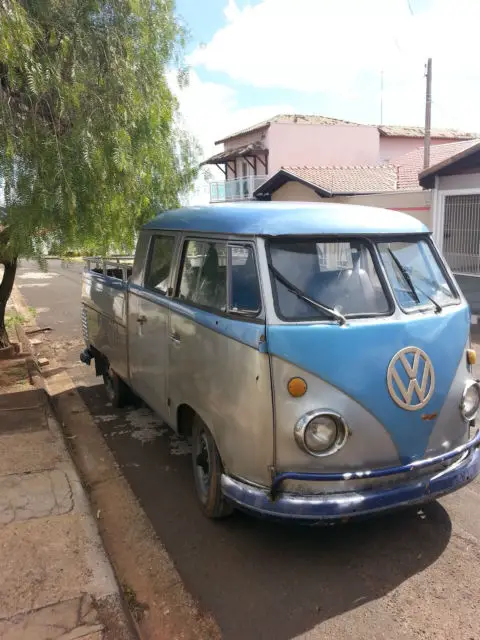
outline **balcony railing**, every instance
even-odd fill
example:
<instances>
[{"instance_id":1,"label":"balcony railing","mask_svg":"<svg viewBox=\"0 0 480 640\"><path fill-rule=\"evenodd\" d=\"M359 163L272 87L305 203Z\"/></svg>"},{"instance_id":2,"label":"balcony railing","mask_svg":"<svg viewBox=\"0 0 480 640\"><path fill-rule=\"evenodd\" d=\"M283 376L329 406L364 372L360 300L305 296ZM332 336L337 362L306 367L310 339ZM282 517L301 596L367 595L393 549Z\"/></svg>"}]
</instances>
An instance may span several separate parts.
<instances>
[{"instance_id":1,"label":"balcony railing","mask_svg":"<svg viewBox=\"0 0 480 640\"><path fill-rule=\"evenodd\" d=\"M268 175L252 175L244 177L218 182L214 182L210 183L210 202L216 202L235 201L249 199L253 199L253 194L256 189L267 180Z\"/></svg>"}]
</instances>

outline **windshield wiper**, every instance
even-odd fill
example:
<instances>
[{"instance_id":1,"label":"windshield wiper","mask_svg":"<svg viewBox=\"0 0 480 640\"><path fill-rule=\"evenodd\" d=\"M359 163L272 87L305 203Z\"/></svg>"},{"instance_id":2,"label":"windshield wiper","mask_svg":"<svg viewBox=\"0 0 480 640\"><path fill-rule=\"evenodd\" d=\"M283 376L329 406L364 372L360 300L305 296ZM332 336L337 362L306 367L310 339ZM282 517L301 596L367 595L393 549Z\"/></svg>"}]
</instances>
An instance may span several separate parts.
<instances>
[{"instance_id":1,"label":"windshield wiper","mask_svg":"<svg viewBox=\"0 0 480 640\"><path fill-rule=\"evenodd\" d=\"M344 315L343 315L335 309L325 305L309 297L288 280L271 264L269 264L269 268L277 280L281 283L292 293L315 308L320 310L325 314L337 321L340 325L344 325L347 321Z\"/></svg>"},{"instance_id":2,"label":"windshield wiper","mask_svg":"<svg viewBox=\"0 0 480 640\"><path fill-rule=\"evenodd\" d=\"M440 284L430 278L425 278L425 277L421 272L414 268L411 268L410 271L419 275L422 280L428 284L433 288L437 287ZM443 286L444 285L440 285L442 288L442 293L447 296L451 299L455 299L455 296L453 296L451 291L450 290L446 291ZM423 292L417 285L417 289L423 293Z\"/></svg>"},{"instance_id":3,"label":"windshield wiper","mask_svg":"<svg viewBox=\"0 0 480 640\"><path fill-rule=\"evenodd\" d=\"M395 264L401 273L410 290L411 294L415 301L419 304L421 303L420 299L418 295L417 290L423 295L434 305L436 314L442 312L442 307L436 300L421 289L418 285L415 287L409 273L405 267L398 259L389 247L388 251Z\"/></svg>"}]
</instances>

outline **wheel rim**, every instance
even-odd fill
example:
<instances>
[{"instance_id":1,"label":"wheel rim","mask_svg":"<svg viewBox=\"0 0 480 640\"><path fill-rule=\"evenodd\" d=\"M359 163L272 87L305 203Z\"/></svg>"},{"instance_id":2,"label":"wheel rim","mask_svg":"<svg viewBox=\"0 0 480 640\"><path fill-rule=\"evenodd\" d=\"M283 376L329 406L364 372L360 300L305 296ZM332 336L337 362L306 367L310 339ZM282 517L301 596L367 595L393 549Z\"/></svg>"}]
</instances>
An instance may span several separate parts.
<instances>
[{"instance_id":1,"label":"wheel rim","mask_svg":"<svg viewBox=\"0 0 480 640\"><path fill-rule=\"evenodd\" d=\"M195 475L198 491L202 502L207 502L211 479L211 465L210 454L207 437L205 431L203 431L199 434L195 454Z\"/></svg>"}]
</instances>

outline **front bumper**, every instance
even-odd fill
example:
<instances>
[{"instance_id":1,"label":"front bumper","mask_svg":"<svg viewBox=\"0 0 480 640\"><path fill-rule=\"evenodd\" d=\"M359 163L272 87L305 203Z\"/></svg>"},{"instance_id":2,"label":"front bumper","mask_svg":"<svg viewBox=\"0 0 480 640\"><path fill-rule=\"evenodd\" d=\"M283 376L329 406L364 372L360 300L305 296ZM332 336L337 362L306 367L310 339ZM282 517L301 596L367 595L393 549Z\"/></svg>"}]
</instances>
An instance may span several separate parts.
<instances>
[{"instance_id":1,"label":"front bumper","mask_svg":"<svg viewBox=\"0 0 480 640\"><path fill-rule=\"evenodd\" d=\"M318 495L304 495L285 493L279 493L277 497L272 496L271 491L238 480L226 475L222 475L222 489L225 496L237 506L260 515L283 519L303 520L313 522L340 520L379 513L428 502L458 489L472 481L480 473L480 432L473 440L455 450L458 459L441 471L436 470L431 476L427 474L418 479L403 482L398 485L359 491ZM437 465L439 456L428 461L431 466ZM394 475L386 468L383 475L390 476ZM297 478L301 475L310 477L314 474L294 474ZM292 474L282 474L284 478ZM324 480L326 474L320 474Z\"/></svg>"}]
</instances>

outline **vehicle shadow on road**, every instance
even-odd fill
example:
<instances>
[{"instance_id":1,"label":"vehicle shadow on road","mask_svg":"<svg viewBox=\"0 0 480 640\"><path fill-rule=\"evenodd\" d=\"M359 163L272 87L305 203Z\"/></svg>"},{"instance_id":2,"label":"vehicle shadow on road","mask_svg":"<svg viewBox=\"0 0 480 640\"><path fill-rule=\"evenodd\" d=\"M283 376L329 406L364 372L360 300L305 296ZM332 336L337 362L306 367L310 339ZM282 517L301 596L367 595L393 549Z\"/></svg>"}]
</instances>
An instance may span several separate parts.
<instances>
[{"instance_id":1,"label":"vehicle shadow on road","mask_svg":"<svg viewBox=\"0 0 480 640\"><path fill-rule=\"evenodd\" d=\"M419 510L412 509L374 519L330 527L313 527L276 524L237 512L229 519L215 522L207 520L200 512L194 493L190 456L172 447L172 436L151 414L150 423L158 431L144 441L132 430L132 409L114 411L106 407L103 387L80 388L81 394L92 412L99 417L97 422L119 465L148 516L159 538L168 550L187 588L200 603L201 607L211 612L218 622L225 640L265 639L288 640L308 631L320 623L382 597L436 561L447 545L451 535L451 522L448 514L439 503L434 502Z\"/></svg>"}]
</instances>

